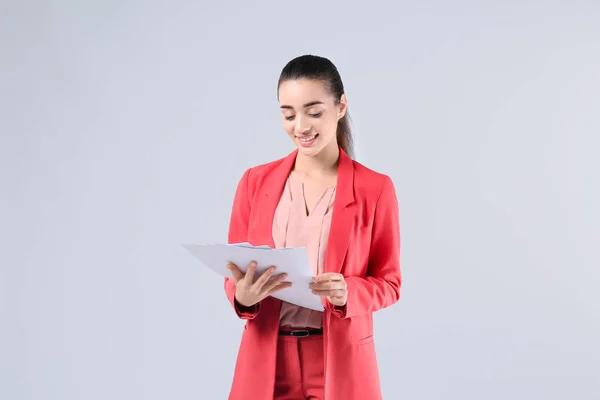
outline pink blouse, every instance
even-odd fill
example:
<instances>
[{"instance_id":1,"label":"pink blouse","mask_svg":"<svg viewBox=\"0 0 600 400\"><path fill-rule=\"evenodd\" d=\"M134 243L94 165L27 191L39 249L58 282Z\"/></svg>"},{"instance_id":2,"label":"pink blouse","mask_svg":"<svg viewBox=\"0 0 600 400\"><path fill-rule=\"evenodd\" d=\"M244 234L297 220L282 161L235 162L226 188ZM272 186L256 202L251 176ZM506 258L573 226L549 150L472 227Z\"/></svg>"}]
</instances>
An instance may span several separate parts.
<instances>
[{"instance_id":1,"label":"pink blouse","mask_svg":"<svg viewBox=\"0 0 600 400\"><path fill-rule=\"evenodd\" d=\"M308 256L314 275L322 273L324 269L325 257L335 194L335 187L329 187L323 192L312 210L307 215L303 183L290 175L287 180L274 216L272 236L276 248L295 247L303 247L307 249ZM322 328L322 312L313 310L283 302L280 317L280 326L284 326L296 328Z\"/></svg>"}]
</instances>

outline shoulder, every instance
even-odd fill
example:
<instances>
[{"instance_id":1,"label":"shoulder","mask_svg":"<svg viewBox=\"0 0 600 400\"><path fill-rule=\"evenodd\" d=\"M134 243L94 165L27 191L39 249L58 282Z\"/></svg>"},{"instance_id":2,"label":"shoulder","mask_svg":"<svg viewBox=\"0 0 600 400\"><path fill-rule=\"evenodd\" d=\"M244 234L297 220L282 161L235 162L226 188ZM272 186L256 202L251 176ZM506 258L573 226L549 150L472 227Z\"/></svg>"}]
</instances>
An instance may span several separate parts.
<instances>
[{"instance_id":1,"label":"shoulder","mask_svg":"<svg viewBox=\"0 0 600 400\"><path fill-rule=\"evenodd\" d=\"M284 157L279 159L256 165L249 168L246 171L249 183L261 182L267 178L273 171L277 170L286 159L288 157Z\"/></svg>"},{"instance_id":2,"label":"shoulder","mask_svg":"<svg viewBox=\"0 0 600 400\"><path fill-rule=\"evenodd\" d=\"M253 166L246 169L241 179L240 184L245 188L248 193L254 193L258 187L260 187L271 176L273 172L277 171L288 158L290 156L286 156L275 160Z\"/></svg>"},{"instance_id":3,"label":"shoulder","mask_svg":"<svg viewBox=\"0 0 600 400\"><path fill-rule=\"evenodd\" d=\"M247 171L251 179L258 179L265 176L269 175L269 173L275 170L285 161L287 157L283 157L276 160L271 161L261 164L250 167Z\"/></svg>"},{"instance_id":4,"label":"shoulder","mask_svg":"<svg viewBox=\"0 0 600 400\"><path fill-rule=\"evenodd\" d=\"M390 176L382 172L374 170L354 160L353 159L354 179L354 186L355 194L360 197L364 197L374 199L379 199L380 196L390 194L395 194L395 189L394 184Z\"/></svg>"}]
</instances>

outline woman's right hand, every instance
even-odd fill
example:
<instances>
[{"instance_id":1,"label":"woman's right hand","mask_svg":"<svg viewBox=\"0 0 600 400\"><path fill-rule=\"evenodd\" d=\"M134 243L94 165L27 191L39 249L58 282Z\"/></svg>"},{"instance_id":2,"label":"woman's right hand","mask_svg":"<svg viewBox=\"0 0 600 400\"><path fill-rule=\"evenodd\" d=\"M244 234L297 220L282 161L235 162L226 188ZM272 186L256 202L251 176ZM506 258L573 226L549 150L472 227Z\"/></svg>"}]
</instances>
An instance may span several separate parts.
<instances>
[{"instance_id":1,"label":"woman's right hand","mask_svg":"<svg viewBox=\"0 0 600 400\"><path fill-rule=\"evenodd\" d=\"M256 262L252 262L248 268L246 274L242 273L238 267L232 263L227 264L227 268L231 271L236 288L235 297L236 301L243 306L247 307L251 307L270 295L291 286L291 282L283 282L287 275L285 273L272 277L276 269L274 266L269 268L258 277L255 276L256 266Z\"/></svg>"}]
</instances>

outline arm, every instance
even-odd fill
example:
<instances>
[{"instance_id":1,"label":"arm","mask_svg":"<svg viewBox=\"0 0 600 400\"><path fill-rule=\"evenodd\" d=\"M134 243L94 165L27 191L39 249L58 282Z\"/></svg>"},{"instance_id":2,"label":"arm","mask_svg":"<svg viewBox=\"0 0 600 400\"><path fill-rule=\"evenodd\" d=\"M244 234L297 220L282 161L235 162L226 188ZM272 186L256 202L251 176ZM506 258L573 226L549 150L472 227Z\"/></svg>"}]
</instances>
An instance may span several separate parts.
<instances>
[{"instance_id":1,"label":"arm","mask_svg":"<svg viewBox=\"0 0 600 400\"><path fill-rule=\"evenodd\" d=\"M345 306L334 306L329 303L328 307L338 318L346 318L374 312L389 306L397 302L400 296L401 277L400 266L400 245L399 208L394 186L390 178L386 175L377 203L374 216L373 230L370 249L367 273L366 277L349 276L345 278L347 286L347 300Z\"/></svg>"},{"instance_id":2,"label":"arm","mask_svg":"<svg viewBox=\"0 0 600 400\"><path fill-rule=\"evenodd\" d=\"M250 201L248 189L248 177L251 169L248 169L243 175L237 187L234 199L230 220L228 238L228 243L238 243L247 242L250 210ZM239 304L235 299L235 294L236 290L234 280L230 278L225 278L224 286L227 297L239 318L244 319L254 319L260 310L260 302L251 307L245 307Z\"/></svg>"}]
</instances>

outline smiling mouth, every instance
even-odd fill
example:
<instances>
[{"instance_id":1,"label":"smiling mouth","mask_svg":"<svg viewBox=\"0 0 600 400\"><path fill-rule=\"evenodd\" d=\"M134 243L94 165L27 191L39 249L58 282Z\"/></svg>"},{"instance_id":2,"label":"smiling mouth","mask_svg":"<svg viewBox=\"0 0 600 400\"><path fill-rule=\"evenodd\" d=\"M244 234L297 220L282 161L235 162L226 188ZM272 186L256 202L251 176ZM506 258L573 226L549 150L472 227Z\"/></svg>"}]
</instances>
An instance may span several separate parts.
<instances>
[{"instance_id":1,"label":"smiling mouth","mask_svg":"<svg viewBox=\"0 0 600 400\"><path fill-rule=\"evenodd\" d=\"M314 134L316 135L306 136L298 137L298 139L302 142L307 143L315 139L318 135L319 134Z\"/></svg>"}]
</instances>

